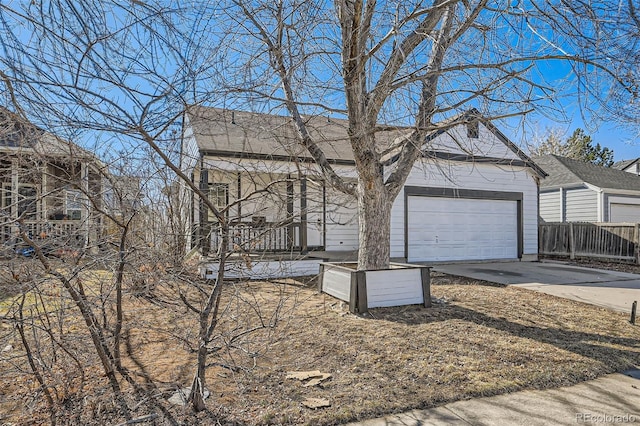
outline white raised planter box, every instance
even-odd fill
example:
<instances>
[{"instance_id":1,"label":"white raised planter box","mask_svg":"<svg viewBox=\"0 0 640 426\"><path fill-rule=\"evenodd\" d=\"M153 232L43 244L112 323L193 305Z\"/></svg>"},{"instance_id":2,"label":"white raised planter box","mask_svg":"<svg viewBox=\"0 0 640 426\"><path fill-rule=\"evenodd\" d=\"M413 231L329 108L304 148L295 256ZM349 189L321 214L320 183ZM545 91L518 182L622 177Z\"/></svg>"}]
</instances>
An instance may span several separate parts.
<instances>
[{"instance_id":1,"label":"white raised planter box","mask_svg":"<svg viewBox=\"0 0 640 426\"><path fill-rule=\"evenodd\" d=\"M430 286L430 267L396 263L390 264L390 268L382 270L355 271L356 262L321 262L320 267L320 277L318 285L318 290L349 303L350 311L354 313L364 313L370 308L422 304L426 307L431 307Z\"/></svg>"}]
</instances>

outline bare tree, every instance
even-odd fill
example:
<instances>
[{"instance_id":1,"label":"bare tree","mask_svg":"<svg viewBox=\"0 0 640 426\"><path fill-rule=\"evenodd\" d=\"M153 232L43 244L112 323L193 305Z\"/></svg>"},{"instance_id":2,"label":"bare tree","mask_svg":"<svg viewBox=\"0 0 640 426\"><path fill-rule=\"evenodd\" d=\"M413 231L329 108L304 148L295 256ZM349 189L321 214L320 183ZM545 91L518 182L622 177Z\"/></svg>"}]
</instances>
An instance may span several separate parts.
<instances>
[{"instance_id":1,"label":"bare tree","mask_svg":"<svg viewBox=\"0 0 640 426\"><path fill-rule=\"evenodd\" d=\"M191 397L194 407L201 410L207 362L213 334L220 320L224 273L230 246L229 223L225 213L209 199L207 190L196 185L177 165L179 150L173 134L189 104L219 104L285 111L296 125L298 141L313 156L327 183L357 198L360 233L360 269L383 268L389 263L390 210L413 165L420 157L427 134L447 129L470 119L457 113L475 106L491 120L523 114L538 108L554 108L554 98L562 93L537 76L538 65L561 60L573 66L577 77L597 71L624 94L628 88L623 69L610 70L601 52L598 25L607 20L627 20L629 13L603 1L575 6L542 1L497 3L485 1L438 0L423 2L340 0L331 9L326 3L300 0L253 2L234 0L209 5L167 6L164 2L55 0L43 3L0 3L0 88L3 101L15 112L66 138L82 141L87 148L95 139L95 152L104 158L115 152L122 159L143 145L215 215L220 237L217 279L202 287L200 304L192 309L198 315L197 362ZM305 122L305 114L347 116L349 140L359 176L355 185L335 170ZM58 277L82 313L115 393L125 372L113 354L122 327L105 324L82 293L75 275ZM129 218L110 214L119 232L116 271L127 263L133 250L128 247ZM379 146L376 133L391 128L402 128L403 136L387 146ZM44 256L40 261L46 270L55 272ZM389 152L398 159L391 165L385 165ZM39 244L24 233L23 240L35 247ZM104 331L115 332L114 341L99 334Z\"/></svg>"},{"instance_id":2,"label":"bare tree","mask_svg":"<svg viewBox=\"0 0 640 426\"><path fill-rule=\"evenodd\" d=\"M586 103L586 111L592 115L584 122L593 125L605 120L619 123L628 129L630 134L637 139L640 135L640 109L638 105L640 98L640 7L635 0L624 0L610 6L618 8L618 14L613 14L607 18L594 13L591 8L599 5L585 5L581 2L571 3L566 5L578 18L576 24L566 27L566 31L571 31L572 36L579 36L593 33L598 35L584 40L586 46L600 58L609 70L619 77L622 84L618 85L613 84L607 79L602 77L602 73L595 72L588 74L588 84L582 89L587 93L597 92L601 94L602 102Z\"/></svg>"},{"instance_id":3,"label":"bare tree","mask_svg":"<svg viewBox=\"0 0 640 426\"><path fill-rule=\"evenodd\" d=\"M571 5L540 1L497 4L485 1L449 1L381 2L360 0L335 1L331 10L325 3L301 1L252 2L233 0L227 3L226 46L233 51L225 68L226 84L233 96L239 92L255 104L286 111L297 127L299 141L313 157L330 183L340 190L357 196L360 233L359 269L386 267L389 261L390 207L419 157L428 134L459 124L464 119L455 114L475 106L490 120L525 114L537 109L556 109L555 98L566 94L561 87L553 87L538 75L541 65L563 62L573 67L576 88L589 100L600 95L586 77L595 72L610 86L629 91L623 69L612 69L599 44L603 40L598 30L612 19L618 22L629 19L629 15L608 2ZM357 185L349 185L326 159L322 146L307 126L304 114L339 114L349 119L348 133L358 175ZM407 131L392 147L381 146L374 135L390 126L406 127ZM383 167L384 155L391 147L398 161Z\"/></svg>"},{"instance_id":4,"label":"bare tree","mask_svg":"<svg viewBox=\"0 0 640 426\"><path fill-rule=\"evenodd\" d=\"M178 166L179 148L174 134L187 105L212 99L215 93L201 82L210 76L214 50L205 29L214 10L203 9L196 11L141 3L93 2L55 1L43 9L30 5L0 5L2 44L6 51L1 59L3 92L8 104L17 116L27 117L43 127L78 141L101 158L106 168L98 170L105 189L98 194L90 188L81 188L84 197L102 222L104 231L92 247L83 246L82 254L89 263L82 263L81 269L99 266L113 270L113 281L98 292L98 301L86 300L81 290L82 280L74 268L70 277L62 274L59 278L83 315L122 411L130 419L131 407L121 394L120 386L123 379L137 389L141 388L122 361L122 344L128 329L122 304L127 292L134 290L135 282L127 281L127 276L152 281L154 273L163 273L186 286L177 287L187 307L197 317L197 330L193 346L197 356L190 400L197 411L203 409L209 355L220 352L218 328L228 310L229 301L222 307L225 267L228 257L237 247L230 241L228 211L233 205L221 208L210 199L208 190L194 183ZM187 187L215 219L219 240L217 244L217 277L206 283L183 270L176 251L184 245L185 233L181 194L175 187ZM243 327L231 341L235 346L253 330L272 327L273 318L252 327ZM277 181L246 195L244 200L266 194L278 195L270 189L282 182ZM37 255L44 269L56 274L55 264L43 253ZM16 22L30 29L33 38L25 41L15 29ZM162 223L170 224L175 240L163 239ZM151 225L151 238L136 238L141 226ZM25 233L21 238L37 252L42 246ZM136 205L138 192L146 192L144 206ZM167 242L172 249L169 259L162 250ZM101 251L94 256L88 255L98 244ZM260 235L243 242L251 246ZM195 287L197 296L188 296ZM170 274L166 264L174 265ZM47 53L56 51L55 59Z\"/></svg>"}]
</instances>

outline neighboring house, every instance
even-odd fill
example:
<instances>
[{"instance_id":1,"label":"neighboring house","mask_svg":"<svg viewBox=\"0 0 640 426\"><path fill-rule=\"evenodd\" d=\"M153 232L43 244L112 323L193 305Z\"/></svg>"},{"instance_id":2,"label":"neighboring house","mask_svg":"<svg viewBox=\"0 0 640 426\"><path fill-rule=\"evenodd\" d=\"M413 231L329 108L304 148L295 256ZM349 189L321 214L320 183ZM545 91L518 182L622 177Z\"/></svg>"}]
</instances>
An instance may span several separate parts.
<instances>
[{"instance_id":1,"label":"neighboring house","mask_svg":"<svg viewBox=\"0 0 640 426\"><path fill-rule=\"evenodd\" d=\"M64 244L80 247L96 241L99 229L100 219L93 214L94 207L101 205L102 179L99 169L101 165L97 159L74 144L63 140L28 123L6 109L0 108L0 244L11 245L20 243L18 232L20 224L30 237L39 239L64 237ZM85 194L95 194L92 205Z\"/></svg>"},{"instance_id":2,"label":"neighboring house","mask_svg":"<svg viewBox=\"0 0 640 426\"><path fill-rule=\"evenodd\" d=\"M640 177L617 169L604 167L576 160L554 155L547 155L534 158L535 162L549 175L541 184L540 193L540 217L547 222L629 222L636 223L640 222Z\"/></svg>"},{"instance_id":3,"label":"neighboring house","mask_svg":"<svg viewBox=\"0 0 640 426\"><path fill-rule=\"evenodd\" d=\"M225 110L205 107L194 107L185 115L181 154L181 168L199 187L208 193L211 201L226 214L232 224L231 237L234 248L247 252L272 251L355 251L358 247L358 224L356 200L333 189L323 180L310 156L298 142L291 119L287 117ZM467 122L431 135L425 143L423 156L413 167L404 188L393 203L391 218L391 257L409 262L502 259L537 260L538 208L538 180L546 174L494 126L473 110L458 118ZM312 134L340 175L356 181L355 165L344 120L316 116L305 118ZM192 246L200 245L204 254L216 251L219 242L215 218L196 197L191 198ZM408 132L408 128L396 128L377 134L378 143L385 154L385 170L392 170L395 164L393 143Z\"/></svg>"},{"instance_id":4,"label":"neighboring house","mask_svg":"<svg viewBox=\"0 0 640 426\"><path fill-rule=\"evenodd\" d=\"M640 157L635 159L625 160L617 162L612 165L613 168L637 175L640 175Z\"/></svg>"},{"instance_id":5,"label":"neighboring house","mask_svg":"<svg viewBox=\"0 0 640 426\"><path fill-rule=\"evenodd\" d=\"M143 241L151 242L157 229L149 226L149 222L153 219L148 207L144 202L144 193L143 181L139 176L108 174L103 180L104 195L102 200L104 207L105 215L103 231L105 238L112 242L117 241L120 237L122 225L127 225L129 236L134 234Z\"/></svg>"}]
</instances>

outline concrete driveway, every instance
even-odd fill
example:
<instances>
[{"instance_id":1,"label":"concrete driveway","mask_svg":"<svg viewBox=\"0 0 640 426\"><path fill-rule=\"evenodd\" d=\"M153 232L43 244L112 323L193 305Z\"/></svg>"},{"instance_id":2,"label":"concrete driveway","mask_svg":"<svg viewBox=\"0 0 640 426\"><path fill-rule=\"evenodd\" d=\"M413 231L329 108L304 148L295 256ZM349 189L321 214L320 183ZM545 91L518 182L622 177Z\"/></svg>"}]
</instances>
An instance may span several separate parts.
<instances>
[{"instance_id":1,"label":"concrete driveway","mask_svg":"<svg viewBox=\"0 0 640 426\"><path fill-rule=\"evenodd\" d=\"M626 313L630 313L633 301L640 301L640 275L580 267L553 262L493 262L491 263L472 263L439 265L432 267L435 271L508 285L517 286L603 307Z\"/></svg>"}]
</instances>

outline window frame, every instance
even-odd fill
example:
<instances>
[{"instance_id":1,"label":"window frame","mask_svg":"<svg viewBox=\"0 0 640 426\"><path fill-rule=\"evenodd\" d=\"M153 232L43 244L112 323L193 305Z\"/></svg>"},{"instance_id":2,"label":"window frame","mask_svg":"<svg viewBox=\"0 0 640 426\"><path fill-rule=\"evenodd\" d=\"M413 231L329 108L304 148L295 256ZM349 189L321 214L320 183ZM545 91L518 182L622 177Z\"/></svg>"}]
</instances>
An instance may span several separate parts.
<instances>
[{"instance_id":1,"label":"window frame","mask_svg":"<svg viewBox=\"0 0 640 426\"><path fill-rule=\"evenodd\" d=\"M219 211L227 207L229 203L229 183L224 183L216 182L214 183L209 183L208 186L207 197L214 205ZM208 216L209 221L213 220L217 220L214 216L212 211L209 211ZM224 204L219 204L222 197L224 200ZM215 190L215 199L213 196ZM224 214L228 215L228 211Z\"/></svg>"},{"instance_id":2,"label":"window frame","mask_svg":"<svg viewBox=\"0 0 640 426\"><path fill-rule=\"evenodd\" d=\"M82 203L83 194L81 190L66 188L64 192L64 213L68 220L82 220L84 207ZM78 204L78 208L71 208L70 205L74 203ZM76 198L70 202L69 197L71 194Z\"/></svg>"}]
</instances>

